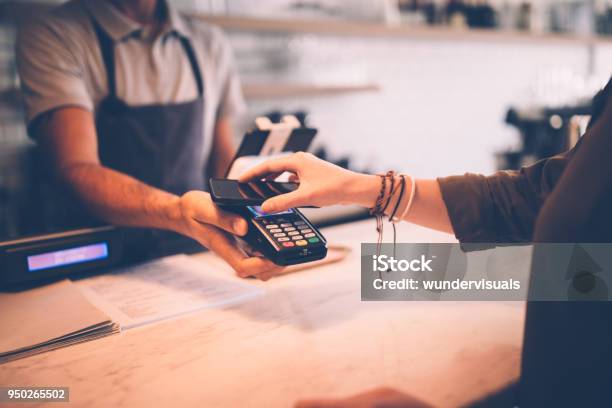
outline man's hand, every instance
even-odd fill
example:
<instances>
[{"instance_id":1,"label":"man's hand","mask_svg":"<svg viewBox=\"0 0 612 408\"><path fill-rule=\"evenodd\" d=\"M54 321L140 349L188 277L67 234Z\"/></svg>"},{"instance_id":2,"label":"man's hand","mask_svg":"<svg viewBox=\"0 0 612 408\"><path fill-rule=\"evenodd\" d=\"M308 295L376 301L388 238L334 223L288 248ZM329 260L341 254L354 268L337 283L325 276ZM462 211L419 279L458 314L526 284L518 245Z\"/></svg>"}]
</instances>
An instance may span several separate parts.
<instances>
[{"instance_id":1,"label":"man's hand","mask_svg":"<svg viewBox=\"0 0 612 408\"><path fill-rule=\"evenodd\" d=\"M180 213L180 224L177 231L194 239L217 254L233 267L237 274L242 278L252 276L265 281L281 271L281 268L265 258L249 256L237 246L236 240L231 234L242 236L247 233L248 225L244 219L237 215L226 212L217 207L212 201L209 194L201 191L190 191L181 196L178 202Z\"/></svg>"},{"instance_id":2,"label":"man's hand","mask_svg":"<svg viewBox=\"0 0 612 408\"><path fill-rule=\"evenodd\" d=\"M381 387L351 397L339 399L315 399L299 401L295 406L297 408L432 408L431 406L417 399L392 388Z\"/></svg>"}]
</instances>

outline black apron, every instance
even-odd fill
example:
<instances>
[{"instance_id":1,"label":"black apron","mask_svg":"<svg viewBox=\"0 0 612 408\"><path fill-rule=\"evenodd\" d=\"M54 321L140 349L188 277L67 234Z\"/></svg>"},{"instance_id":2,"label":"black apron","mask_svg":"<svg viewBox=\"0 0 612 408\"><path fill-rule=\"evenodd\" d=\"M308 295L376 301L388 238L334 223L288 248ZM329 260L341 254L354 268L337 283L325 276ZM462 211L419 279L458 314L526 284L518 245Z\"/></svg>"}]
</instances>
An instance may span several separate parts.
<instances>
[{"instance_id":1,"label":"black apron","mask_svg":"<svg viewBox=\"0 0 612 408\"><path fill-rule=\"evenodd\" d=\"M181 35L180 40L190 63L197 84L198 98L189 102L169 104L151 104L139 106L130 106L117 97L116 88L114 42L101 27L92 19L107 74L108 94L96 109L95 121L98 138L99 156L103 165L131 176L151 186L179 195L191 190L204 190L206 186L206 158L204 154L204 86L200 68L190 41ZM139 259L145 257L157 256L180 251L182 246L195 243L174 233L152 230L130 229L125 233L126 249L131 258Z\"/></svg>"}]
</instances>

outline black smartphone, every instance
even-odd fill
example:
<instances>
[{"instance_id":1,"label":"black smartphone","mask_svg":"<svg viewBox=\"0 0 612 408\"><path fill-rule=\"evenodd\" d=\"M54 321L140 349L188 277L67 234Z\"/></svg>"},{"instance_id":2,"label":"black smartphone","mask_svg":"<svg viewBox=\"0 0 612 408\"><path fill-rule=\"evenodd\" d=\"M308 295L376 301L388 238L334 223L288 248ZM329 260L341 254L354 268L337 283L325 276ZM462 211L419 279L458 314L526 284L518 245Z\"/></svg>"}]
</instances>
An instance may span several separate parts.
<instances>
[{"instance_id":1,"label":"black smartphone","mask_svg":"<svg viewBox=\"0 0 612 408\"><path fill-rule=\"evenodd\" d=\"M297 189L300 184L292 182L280 182L260 180L256 180L244 183L229 179L221 179L211 178L209 181L210 193L213 201L219 205L228 206L256 206L260 205L269 198L282 194L288 193Z\"/></svg>"}]
</instances>

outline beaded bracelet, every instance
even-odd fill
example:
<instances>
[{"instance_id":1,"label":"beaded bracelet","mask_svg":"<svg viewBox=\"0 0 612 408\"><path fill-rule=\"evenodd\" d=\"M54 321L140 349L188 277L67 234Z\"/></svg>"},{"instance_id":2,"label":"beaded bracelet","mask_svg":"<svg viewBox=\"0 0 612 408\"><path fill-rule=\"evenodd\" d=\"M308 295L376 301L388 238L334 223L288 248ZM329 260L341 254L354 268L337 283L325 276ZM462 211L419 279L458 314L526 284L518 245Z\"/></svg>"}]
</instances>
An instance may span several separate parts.
<instances>
[{"instance_id":1,"label":"beaded bracelet","mask_svg":"<svg viewBox=\"0 0 612 408\"><path fill-rule=\"evenodd\" d=\"M394 253L395 255L396 233L396 229L395 224L399 219L396 215L399 208L405 192L405 188L406 180L404 175L399 175L400 181L397 182L398 187L396 188L395 172L391 170L384 175L379 175L381 178L381 189L374 206L369 212L376 217L376 229L378 233L377 248L377 253L380 255L383 237L383 229L384 225L383 218L386 211L393 199L395 193L399 188L399 195L392 211L389 216L389 220L392 222L393 232ZM390 186L388 196L385 205L381 205L385 202L385 197L387 193L387 179L389 179L389 184Z\"/></svg>"}]
</instances>

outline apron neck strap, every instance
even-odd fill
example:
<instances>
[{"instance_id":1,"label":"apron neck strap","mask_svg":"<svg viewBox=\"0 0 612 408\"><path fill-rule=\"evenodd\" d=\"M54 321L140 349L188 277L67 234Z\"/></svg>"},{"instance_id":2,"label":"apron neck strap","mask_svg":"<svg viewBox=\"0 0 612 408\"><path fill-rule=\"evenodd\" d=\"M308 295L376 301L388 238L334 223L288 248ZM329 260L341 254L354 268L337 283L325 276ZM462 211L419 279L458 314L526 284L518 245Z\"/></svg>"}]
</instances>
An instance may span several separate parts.
<instances>
[{"instance_id":1,"label":"apron neck strap","mask_svg":"<svg viewBox=\"0 0 612 408\"><path fill-rule=\"evenodd\" d=\"M92 17L93 27L98 41L107 75L108 87L109 96L116 97L115 53L113 40ZM199 97L203 97L204 89L203 80L198 61L191 43L189 39L179 34L180 41L189 61L196 81Z\"/></svg>"},{"instance_id":2,"label":"apron neck strap","mask_svg":"<svg viewBox=\"0 0 612 408\"><path fill-rule=\"evenodd\" d=\"M109 96L116 96L116 82L114 56L114 46L113 41L92 17L92 23L99 45L106 71L108 84L108 90Z\"/></svg>"},{"instance_id":3,"label":"apron neck strap","mask_svg":"<svg viewBox=\"0 0 612 408\"><path fill-rule=\"evenodd\" d=\"M195 52L189 39L179 34L181 43L186 53L190 63L192 70L193 74L195 78L198 90L198 95L202 98L204 91L203 80L201 72L197 58Z\"/></svg>"}]
</instances>

